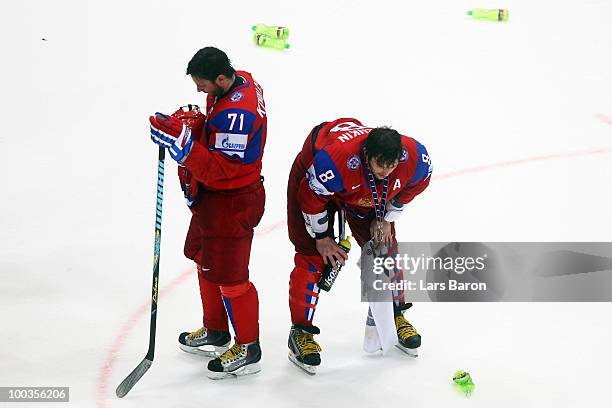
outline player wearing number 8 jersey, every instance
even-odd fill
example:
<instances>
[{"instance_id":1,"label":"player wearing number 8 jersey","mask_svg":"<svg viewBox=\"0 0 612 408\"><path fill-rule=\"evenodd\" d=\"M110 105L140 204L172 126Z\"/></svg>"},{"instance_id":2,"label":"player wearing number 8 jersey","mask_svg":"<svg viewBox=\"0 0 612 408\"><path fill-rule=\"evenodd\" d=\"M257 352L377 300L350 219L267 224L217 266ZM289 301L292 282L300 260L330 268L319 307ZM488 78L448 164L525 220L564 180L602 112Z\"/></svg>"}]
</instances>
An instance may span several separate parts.
<instances>
[{"instance_id":1,"label":"player wearing number 8 jersey","mask_svg":"<svg viewBox=\"0 0 612 408\"><path fill-rule=\"evenodd\" d=\"M396 248L395 223L408 203L429 186L432 169L427 149L420 143L387 127L370 128L353 118L342 118L318 125L311 131L293 164L288 180L288 225L289 237L295 247L295 266L290 276L289 299L292 323L289 339L290 359L311 374L320 363L320 348L312 336L320 332L312 323L319 296L318 283L325 263L344 262L346 255L333 238L333 221L337 212L343 210L356 242L361 246L373 238L391 248ZM420 344L420 337L401 312L410 306L397 298L394 305L395 319L400 344L407 348L417 348Z\"/></svg>"},{"instance_id":2,"label":"player wearing number 8 jersey","mask_svg":"<svg viewBox=\"0 0 612 408\"><path fill-rule=\"evenodd\" d=\"M215 358L208 363L209 377L215 379L258 372L261 353L259 344L258 295L254 285L249 280L249 261L254 228L259 223L264 211L265 193L261 174L263 150L266 141L267 119L262 89L248 72L234 70L225 52L213 47L207 47L198 51L189 62L187 70L199 92L207 93L206 117L192 107L180 110L169 116L158 114L151 118L151 136L154 142L168 148L170 155L179 163L179 177L188 205L193 213L184 246L185 255L196 262L203 313L203 327L193 332L182 333L179 337L180 348L186 351ZM229 350L230 339L228 317L234 329L235 343Z\"/></svg>"}]
</instances>

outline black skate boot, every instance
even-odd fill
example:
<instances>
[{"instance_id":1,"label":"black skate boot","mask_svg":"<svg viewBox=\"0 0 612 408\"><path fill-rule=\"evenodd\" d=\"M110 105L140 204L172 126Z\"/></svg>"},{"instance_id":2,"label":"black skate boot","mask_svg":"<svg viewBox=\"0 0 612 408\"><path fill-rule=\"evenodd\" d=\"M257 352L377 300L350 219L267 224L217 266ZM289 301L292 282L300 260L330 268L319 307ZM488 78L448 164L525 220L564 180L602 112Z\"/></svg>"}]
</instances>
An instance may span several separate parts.
<instances>
[{"instance_id":1,"label":"black skate boot","mask_svg":"<svg viewBox=\"0 0 612 408\"><path fill-rule=\"evenodd\" d=\"M221 331L209 329L203 327L191 333L185 332L181 333L178 340L180 349L186 352L212 358L217 357L227 350L231 341L231 337L228 331Z\"/></svg>"},{"instance_id":2,"label":"black skate boot","mask_svg":"<svg viewBox=\"0 0 612 408\"><path fill-rule=\"evenodd\" d=\"M399 316L395 316L395 322L399 343L396 347L413 357L418 357L418 349L421 344L421 337L413 326L406 320L402 314L397 315Z\"/></svg>"},{"instance_id":3,"label":"black skate boot","mask_svg":"<svg viewBox=\"0 0 612 408\"><path fill-rule=\"evenodd\" d=\"M228 350L217 358L208 362L208 377L215 380L222 379L234 376L241 376L258 373L261 369L260 363L261 355L261 349L258 341L246 344L242 344L236 343Z\"/></svg>"},{"instance_id":4,"label":"black skate boot","mask_svg":"<svg viewBox=\"0 0 612 408\"><path fill-rule=\"evenodd\" d=\"M288 356L289 360L310 375L315 375L317 366L321 364L320 354L321 348L312 336L321 332L316 326L307 326L293 325L291 328L288 341L289 352Z\"/></svg>"}]
</instances>

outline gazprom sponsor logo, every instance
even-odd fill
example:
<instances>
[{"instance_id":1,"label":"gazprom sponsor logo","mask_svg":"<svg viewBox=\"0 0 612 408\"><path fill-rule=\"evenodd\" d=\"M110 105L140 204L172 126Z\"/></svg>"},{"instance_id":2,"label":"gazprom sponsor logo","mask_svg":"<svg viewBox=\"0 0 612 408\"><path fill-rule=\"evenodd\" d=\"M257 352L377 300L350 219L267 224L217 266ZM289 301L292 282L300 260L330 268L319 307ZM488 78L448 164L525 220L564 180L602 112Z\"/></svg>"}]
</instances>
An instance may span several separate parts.
<instances>
[{"instance_id":1,"label":"gazprom sponsor logo","mask_svg":"<svg viewBox=\"0 0 612 408\"><path fill-rule=\"evenodd\" d=\"M313 192L314 192L318 195L332 195L325 187L317 178L315 175L315 170L312 164L307 171L306 174L309 186Z\"/></svg>"},{"instance_id":2,"label":"gazprom sponsor logo","mask_svg":"<svg viewBox=\"0 0 612 408\"><path fill-rule=\"evenodd\" d=\"M318 195L329 195L329 192L313 178L310 178L308 184L309 182L309 186L313 192L314 192Z\"/></svg>"},{"instance_id":3,"label":"gazprom sponsor logo","mask_svg":"<svg viewBox=\"0 0 612 408\"><path fill-rule=\"evenodd\" d=\"M215 148L229 155L237 155L240 157L244 157L244 153L247 147L248 135L242 134L218 133L217 132L215 142Z\"/></svg>"},{"instance_id":4,"label":"gazprom sponsor logo","mask_svg":"<svg viewBox=\"0 0 612 408\"><path fill-rule=\"evenodd\" d=\"M227 149L238 150L245 150L246 146L246 144L242 143L235 143L231 141L230 141L229 137L227 137L222 140L221 144L223 148Z\"/></svg>"}]
</instances>

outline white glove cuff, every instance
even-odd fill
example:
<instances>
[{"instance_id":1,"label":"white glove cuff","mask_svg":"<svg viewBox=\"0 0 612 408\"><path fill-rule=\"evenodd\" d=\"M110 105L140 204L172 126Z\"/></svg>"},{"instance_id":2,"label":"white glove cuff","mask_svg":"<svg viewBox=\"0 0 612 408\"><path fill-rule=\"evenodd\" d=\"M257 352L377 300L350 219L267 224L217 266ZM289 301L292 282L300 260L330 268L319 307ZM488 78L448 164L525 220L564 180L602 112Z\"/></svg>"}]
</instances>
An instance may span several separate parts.
<instances>
[{"instance_id":1,"label":"white glove cuff","mask_svg":"<svg viewBox=\"0 0 612 408\"><path fill-rule=\"evenodd\" d=\"M384 219L385 221L389 222L393 222L397 221L400 217L404 209L405 205L400 203L396 200L392 200L387 203L386 213Z\"/></svg>"}]
</instances>

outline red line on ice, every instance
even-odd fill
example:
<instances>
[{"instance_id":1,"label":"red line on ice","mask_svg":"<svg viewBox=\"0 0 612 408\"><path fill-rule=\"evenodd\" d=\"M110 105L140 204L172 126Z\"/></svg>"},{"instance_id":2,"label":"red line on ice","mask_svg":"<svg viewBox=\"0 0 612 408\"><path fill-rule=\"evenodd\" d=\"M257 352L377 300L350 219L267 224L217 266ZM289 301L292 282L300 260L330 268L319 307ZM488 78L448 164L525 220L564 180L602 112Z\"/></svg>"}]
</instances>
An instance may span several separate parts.
<instances>
[{"instance_id":1,"label":"red line on ice","mask_svg":"<svg viewBox=\"0 0 612 408\"><path fill-rule=\"evenodd\" d=\"M612 118L611 118L606 115L600 113L600 114L595 115L595 117L607 124L611 126L612 126Z\"/></svg>"},{"instance_id":2,"label":"red line on ice","mask_svg":"<svg viewBox=\"0 0 612 408\"><path fill-rule=\"evenodd\" d=\"M97 408L105 408L108 394L108 383L118 355L137 322L150 312L150 299L146 300L129 318L116 333L115 338L100 368L97 386L97 393L96 402ZM571 152L536 156L528 158L495 163L450 172L433 176L437 181L467 174L476 173L523 164L543 161L612 153L612 147L607 147ZM160 290L160 301L193 274L194 270L190 268L175 278ZM261 228L257 230L256 235L266 235L285 225L286 219ZM134 368L139 361L139 360L134 360Z\"/></svg>"},{"instance_id":3,"label":"red line on ice","mask_svg":"<svg viewBox=\"0 0 612 408\"><path fill-rule=\"evenodd\" d=\"M115 362L120 351L123 347L127 338L130 336L133 329L141 318L150 313L151 302L150 297L135 311L132 314L116 333L115 338L100 368L99 373L96 390L96 404L97 408L106 408L106 399L108 395L109 381ZM186 281L195 272L195 268L190 268L182 273L160 289L159 296L159 302L163 299L181 284ZM256 235L265 235L281 227L286 224L285 219L264 227L256 231ZM141 361L136 359L134 361L134 367ZM143 343L143 357L146 350ZM126 371L125 375L129 374Z\"/></svg>"},{"instance_id":4,"label":"red line on ice","mask_svg":"<svg viewBox=\"0 0 612 408\"><path fill-rule=\"evenodd\" d=\"M608 154L612 153L612 146L610 147L606 147L586 150L563 153L544 155L527 158L501 162L469 168L463 169L442 174L437 176L435 174L433 178L437 180L450 178L471 173L476 173L522 164L558 159L579 157L600 154Z\"/></svg>"},{"instance_id":5,"label":"red line on ice","mask_svg":"<svg viewBox=\"0 0 612 408\"><path fill-rule=\"evenodd\" d=\"M100 369L97 388L97 407L102 408L106 406L106 400L105 396L107 395L109 378L120 350L124 345L126 340L129 336L139 320L150 313L151 302L150 298L140 306L119 329L103 363ZM159 301L174 290L178 286L186 280L189 276L193 274L194 269L189 269L173 279L169 284L160 290L159 297ZM134 361L134 367L140 362ZM143 349L143 355L146 350Z\"/></svg>"}]
</instances>

